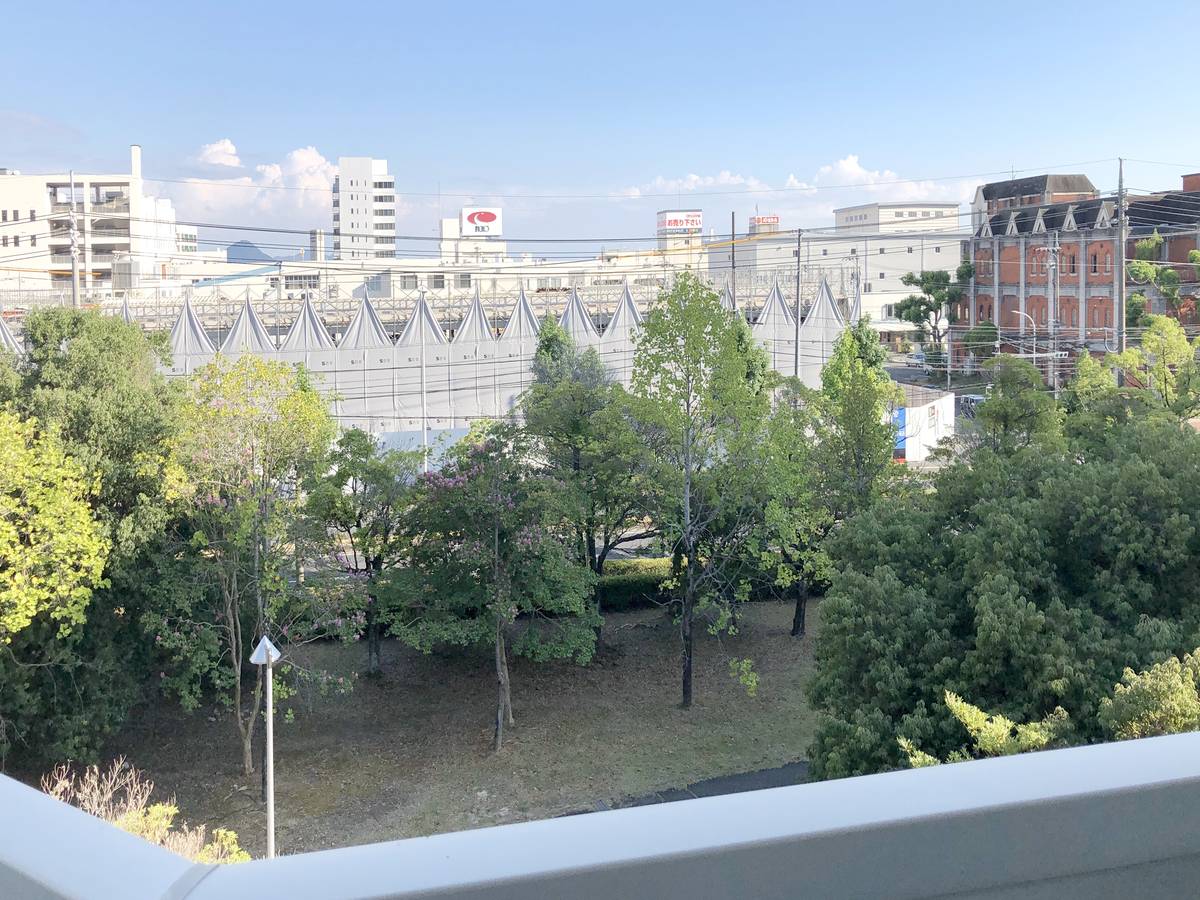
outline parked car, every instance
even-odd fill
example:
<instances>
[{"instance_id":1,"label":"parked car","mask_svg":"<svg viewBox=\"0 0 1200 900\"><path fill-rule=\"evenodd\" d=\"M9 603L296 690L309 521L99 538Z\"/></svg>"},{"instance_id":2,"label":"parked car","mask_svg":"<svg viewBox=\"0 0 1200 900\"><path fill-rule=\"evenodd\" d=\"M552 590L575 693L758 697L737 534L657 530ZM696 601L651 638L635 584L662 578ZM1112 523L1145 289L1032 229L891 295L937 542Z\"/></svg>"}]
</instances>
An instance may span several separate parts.
<instances>
[{"instance_id":1,"label":"parked car","mask_svg":"<svg viewBox=\"0 0 1200 900\"><path fill-rule=\"evenodd\" d=\"M964 394L959 397L962 417L966 419L974 419L979 405L987 399L985 395L979 394Z\"/></svg>"},{"instance_id":2,"label":"parked car","mask_svg":"<svg viewBox=\"0 0 1200 900\"><path fill-rule=\"evenodd\" d=\"M926 360L923 351L916 351L905 355L905 367L926 368Z\"/></svg>"}]
</instances>

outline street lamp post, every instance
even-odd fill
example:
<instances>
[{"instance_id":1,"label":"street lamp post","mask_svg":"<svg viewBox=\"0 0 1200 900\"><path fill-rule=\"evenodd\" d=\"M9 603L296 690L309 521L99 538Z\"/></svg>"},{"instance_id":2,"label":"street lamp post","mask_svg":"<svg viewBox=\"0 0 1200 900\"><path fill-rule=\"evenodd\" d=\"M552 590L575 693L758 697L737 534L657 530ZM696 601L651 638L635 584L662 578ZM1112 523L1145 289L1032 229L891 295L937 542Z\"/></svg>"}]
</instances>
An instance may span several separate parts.
<instances>
[{"instance_id":1,"label":"street lamp post","mask_svg":"<svg viewBox=\"0 0 1200 900\"><path fill-rule=\"evenodd\" d=\"M266 666L265 693L266 704L265 747L266 751L265 766L267 818L267 858L275 858L275 850L273 755L273 666L280 657L280 652L264 634L251 655L250 662L255 665Z\"/></svg>"}]
</instances>

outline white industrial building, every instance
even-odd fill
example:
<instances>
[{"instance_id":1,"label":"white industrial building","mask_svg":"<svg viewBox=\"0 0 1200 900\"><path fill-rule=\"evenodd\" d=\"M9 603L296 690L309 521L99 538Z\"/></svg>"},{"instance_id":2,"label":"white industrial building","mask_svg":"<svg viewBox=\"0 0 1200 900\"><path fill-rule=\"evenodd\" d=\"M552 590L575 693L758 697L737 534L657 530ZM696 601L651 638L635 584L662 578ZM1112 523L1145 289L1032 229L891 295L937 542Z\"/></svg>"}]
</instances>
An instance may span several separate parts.
<instances>
[{"instance_id":1,"label":"white industrial building","mask_svg":"<svg viewBox=\"0 0 1200 900\"><path fill-rule=\"evenodd\" d=\"M388 161L366 157L340 157L332 188L333 253L335 259L342 260L395 258L396 238L395 180L388 172Z\"/></svg>"},{"instance_id":2,"label":"white industrial building","mask_svg":"<svg viewBox=\"0 0 1200 900\"><path fill-rule=\"evenodd\" d=\"M70 173L23 175L11 169L0 169L0 290L70 290L72 277L72 211L75 219L80 287L84 290L101 289L125 290L135 287L177 286L176 263L181 254L195 253L197 241L196 229L178 229L175 223L175 210L169 200L148 195L143 184L140 146L130 147L130 172L117 174L77 174L72 184Z\"/></svg>"},{"instance_id":3,"label":"white industrial building","mask_svg":"<svg viewBox=\"0 0 1200 900\"><path fill-rule=\"evenodd\" d=\"M826 282L845 308L853 296L861 293L861 309L886 341L911 335L914 326L895 318L895 306L913 291L900 282L906 273L942 269L953 273L961 259L963 241L970 238L969 231L959 225L958 203L873 203L834 210L834 226L827 228L781 230L778 216L752 216L746 237L709 239L707 258L708 275L713 284L729 283L737 305L751 305L777 280L791 294L794 313L796 268L798 258L802 310L813 302L819 284Z\"/></svg>"}]
</instances>

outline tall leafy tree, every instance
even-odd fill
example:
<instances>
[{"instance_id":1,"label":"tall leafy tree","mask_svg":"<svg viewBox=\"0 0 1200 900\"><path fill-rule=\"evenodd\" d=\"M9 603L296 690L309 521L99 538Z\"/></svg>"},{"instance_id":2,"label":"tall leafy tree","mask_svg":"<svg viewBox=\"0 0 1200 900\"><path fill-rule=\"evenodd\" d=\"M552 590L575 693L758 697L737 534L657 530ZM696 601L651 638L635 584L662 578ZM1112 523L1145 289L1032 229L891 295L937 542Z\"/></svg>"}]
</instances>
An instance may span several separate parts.
<instances>
[{"instance_id":1,"label":"tall leafy tree","mask_svg":"<svg viewBox=\"0 0 1200 900\"><path fill-rule=\"evenodd\" d=\"M56 625L39 616L0 653L0 708L9 726L0 744L29 762L93 757L103 739L121 724L130 706L141 697L149 673L158 671L154 646L144 639L142 618L157 608L164 585L158 564L164 532L172 516L177 477L169 457L179 393L157 369L166 352L163 337L150 338L134 325L90 311L44 309L31 311L25 321L26 356L0 363L0 400L23 418L37 420L40 433L56 435L64 454L77 463L95 489L85 495L109 547L102 576L91 593L83 622L61 636Z\"/></svg>"},{"instance_id":2,"label":"tall leafy tree","mask_svg":"<svg viewBox=\"0 0 1200 900\"><path fill-rule=\"evenodd\" d=\"M654 537L657 533L649 520L659 494L656 482L650 476L652 464L648 449L641 439L625 391L610 375L594 349L580 350L558 324L550 320L543 325L534 362L535 380L521 400L521 412L525 428L550 473L570 490L576 534L581 557L593 571L600 575L610 553L621 546Z\"/></svg>"},{"instance_id":3,"label":"tall leafy tree","mask_svg":"<svg viewBox=\"0 0 1200 900\"><path fill-rule=\"evenodd\" d=\"M289 559L288 542L293 539L298 508L297 485L323 460L334 431L325 402L310 385L303 369L246 355L230 366L217 362L196 373L181 411L175 454L190 480L189 509L180 532L190 550L193 596L182 596L177 607L153 623L157 641L168 641L185 673L181 689L194 693L197 678L214 676L225 689L239 732L244 774L253 772L253 738L262 702L262 684L257 678L248 698L243 675L251 648L262 634L283 632L275 614L286 598L282 571Z\"/></svg>"},{"instance_id":4,"label":"tall leafy tree","mask_svg":"<svg viewBox=\"0 0 1200 900\"><path fill-rule=\"evenodd\" d=\"M656 477L665 490L660 525L665 537L685 563L681 574L682 706L688 708L693 700L694 625L698 611L715 608L718 626L725 621L735 593L728 576L754 532L762 511L762 483L753 464L766 424L772 387L765 353L753 341L743 320L722 309L718 296L691 274L684 274L661 297L646 319L638 340L633 386L645 434L652 435L659 463Z\"/></svg>"},{"instance_id":5,"label":"tall leafy tree","mask_svg":"<svg viewBox=\"0 0 1200 900\"><path fill-rule=\"evenodd\" d=\"M953 306L960 301L974 273L972 263L964 261L958 267L954 276L944 269L905 274L901 279L903 285L917 289L917 293L911 294L896 306L895 313L898 318L914 325L920 338L941 354L950 328L957 319Z\"/></svg>"},{"instance_id":6,"label":"tall leafy tree","mask_svg":"<svg viewBox=\"0 0 1200 900\"><path fill-rule=\"evenodd\" d=\"M446 466L423 477L407 523L411 554L406 566L393 570L390 579L397 609L393 631L400 639L428 653L437 645L492 647L497 685L494 749L502 748L506 727L515 724L508 659L510 652L540 661L565 657L585 664L593 655L598 618L590 603L594 574L571 558L561 541L566 517L561 484L529 464L529 451L521 430L501 424L477 430L451 450ZM513 637L510 631L520 617L527 622Z\"/></svg>"},{"instance_id":7,"label":"tall leafy tree","mask_svg":"<svg viewBox=\"0 0 1200 900\"><path fill-rule=\"evenodd\" d=\"M843 332L822 372L822 388L817 401L818 414L815 424L816 460L826 507L834 520L845 519L867 505L894 469L892 463L896 434L892 411L903 400L901 391L884 370L885 353L876 333L865 319Z\"/></svg>"},{"instance_id":8,"label":"tall leafy tree","mask_svg":"<svg viewBox=\"0 0 1200 900\"><path fill-rule=\"evenodd\" d=\"M1001 355L989 361L983 368L991 382L989 397L978 407L976 415L977 437L984 445L1001 452L1009 452L1038 443L1054 442L1061 435L1063 413L1043 383L1040 372L1028 361L1007 355Z\"/></svg>"},{"instance_id":9,"label":"tall leafy tree","mask_svg":"<svg viewBox=\"0 0 1200 900\"><path fill-rule=\"evenodd\" d=\"M1200 366L1195 358L1200 346L1200 338L1190 342L1183 328L1177 320L1166 316L1151 315L1139 345L1130 347L1120 354L1110 355L1107 362L1122 371L1133 385L1142 389L1147 397L1178 418L1187 419L1200 412Z\"/></svg>"},{"instance_id":10,"label":"tall leafy tree","mask_svg":"<svg viewBox=\"0 0 1200 900\"><path fill-rule=\"evenodd\" d=\"M106 531L95 521L87 499L94 486L80 465L65 454L61 444L54 435L37 435L34 422L23 422L11 413L0 412L0 644L11 644L13 637L40 616L56 623L59 636L67 636L73 627L84 624L87 604L102 575L108 550ZM0 733L4 730L2 709L0 712Z\"/></svg>"},{"instance_id":11,"label":"tall leafy tree","mask_svg":"<svg viewBox=\"0 0 1200 900\"><path fill-rule=\"evenodd\" d=\"M383 449L374 437L359 429L349 429L340 436L329 460L329 469L310 479L306 512L330 540L321 544L332 553L337 568L366 582L366 611L367 674L377 674L381 671L380 642L389 613L379 608L388 595L379 586L386 572L407 559L407 544L404 538L403 524L414 494L422 460L419 452Z\"/></svg>"},{"instance_id":12,"label":"tall leafy tree","mask_svg":"<svg viewBox=\"0 0 1200 900\"><path fill-rule=\"evenodd\" d=\"M789 379L779 392L760 447L760 467L758 474L764 487L764 501L761 520L746 548L768 582L794 598L795 606L791 635L799 638L806 633L806 614L810 583L826 576L825 558L819 547L835 521L823 500L822 486L813 439L820 399L795 379Z\"/></svg>"}]
</instances>

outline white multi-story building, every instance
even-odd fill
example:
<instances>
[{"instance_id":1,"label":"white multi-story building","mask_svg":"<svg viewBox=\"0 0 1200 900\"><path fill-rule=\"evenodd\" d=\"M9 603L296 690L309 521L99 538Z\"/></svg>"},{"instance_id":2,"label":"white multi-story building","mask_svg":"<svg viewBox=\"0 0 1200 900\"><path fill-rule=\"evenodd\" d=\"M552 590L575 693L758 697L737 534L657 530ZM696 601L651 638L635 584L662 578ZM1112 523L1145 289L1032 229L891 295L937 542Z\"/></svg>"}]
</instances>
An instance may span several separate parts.
<instances>
[{"instance_id":1,"label":"white multi-story building","mask_svg":"<svg viewBox=\"0 0 1200 900\"><path fill-rule=\"evenodd\" d=\"M387 161L368 157L339 157L338 174L333 181L333 258L339 260L396 258L396 203L394 178L389 174Z\"/></svg>"},{"instance_id":2,"label":"white multi-story building","mask_svg":"<svg viewBox=\"0 0 1200 900\"><path fill-rule=\"evenodd\" d=\"M74 211L80 289L150 287L174 282L175 259L180 251L196 247L195 229L179 231L171 201L145 194L141 166L141 147L132 145L129 174L75 174L73 186L69 173L26 176L11 170L0 170L0 286L6 288L69 290L72 278L71 219Z\"/></svg>"},{"instance_id":3,"label":"white multi-story building","mask_svg":"<svg viewBox=\"0 0 1200 900\"><path fill-rule=\"evenodd\" d=\"M835 228L841 231L859 231L871 233L889 233L957 230L959 204L952 202L930 202L918 203L895 202L863 204L834 210Z\"/></svg>"}]
</instances>

